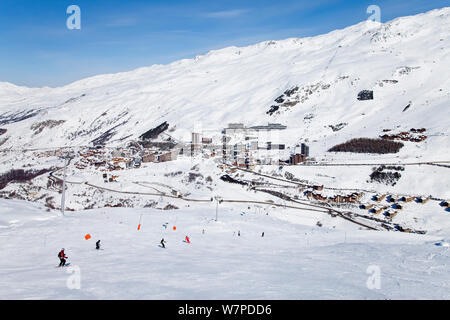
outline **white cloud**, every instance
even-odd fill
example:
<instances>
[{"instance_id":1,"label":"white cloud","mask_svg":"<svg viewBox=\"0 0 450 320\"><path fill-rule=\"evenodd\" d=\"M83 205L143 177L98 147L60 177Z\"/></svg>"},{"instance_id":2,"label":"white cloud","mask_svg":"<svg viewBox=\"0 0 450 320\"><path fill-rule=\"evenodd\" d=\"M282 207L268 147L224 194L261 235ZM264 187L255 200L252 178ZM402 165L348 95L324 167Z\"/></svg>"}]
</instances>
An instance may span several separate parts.
<instances>
[{"instance_id":1,"label":"white cloud","mask_svg":"<svg viewBox=\"0 0 450 320\"><path fill-rule=\"evenodd\" d=\"M213 12L206 13L202 16L209 18L234 18L240 16L250 11L246 9L234 9L232 10L217 11Z\"/></svg>"},{"instance_id":2,"label":"white cloud","mask_svg":"<svg viewBox=\"0 0 450 320\"><path fill-rule=\"evenodd\" d=\"M138 22L139 21L135 18L131 17L124 17L122 18L118 18L113 20L106 24L106 26L111 27L117 27L132 26L137 24Z\"/></svg>"}]
</instances>

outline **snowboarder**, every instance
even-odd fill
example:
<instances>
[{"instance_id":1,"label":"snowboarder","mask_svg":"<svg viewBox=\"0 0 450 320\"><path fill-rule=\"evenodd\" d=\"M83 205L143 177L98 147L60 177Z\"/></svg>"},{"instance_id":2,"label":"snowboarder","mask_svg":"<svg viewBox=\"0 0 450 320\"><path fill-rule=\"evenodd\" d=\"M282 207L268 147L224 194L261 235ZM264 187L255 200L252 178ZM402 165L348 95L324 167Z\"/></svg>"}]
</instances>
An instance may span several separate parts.
<instances>
[{"instance_id":1,"label":"snowboarder","mask_svg":"<svg viewBox=\"0 0 450 320\"><path fill-rule=\"evenodd\" d=\"M163 237L161 240L161 245L163 248L167 247L163 244L167 243L163 240L165 239Z\"/></svg>"},{"instance_id":2,"label":"snowboarder","mask_svg":"<svg viewBox=\"0 0 450 320\"><path fill-rule=\"evenodd\" d=\"M96 243L96 249L99 250L100 250L100 241L99 239Z\"/></svg>"},{"instance_id":3,"label":"snowboarder","mask_svg":"<svg viewBox=\"0 0 450 320\"><path fill-rule=\"evenodd\" d=\"M65 249L63 247L59 253L58 252L58 257L60 260L60 262L59 267L63 267L65 266L67 257L64 252Z\"/></svg>"}]
</instances>

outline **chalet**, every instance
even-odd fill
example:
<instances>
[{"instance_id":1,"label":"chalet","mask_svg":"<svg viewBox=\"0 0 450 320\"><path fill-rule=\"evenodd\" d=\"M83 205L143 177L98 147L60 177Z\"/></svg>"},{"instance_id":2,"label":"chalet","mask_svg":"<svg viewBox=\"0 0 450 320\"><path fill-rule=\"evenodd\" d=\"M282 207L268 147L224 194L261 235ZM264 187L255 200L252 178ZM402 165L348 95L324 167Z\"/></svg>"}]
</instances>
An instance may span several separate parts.
<instances>
[{"instance_id":1,"label":"chalet","mask_svg":"<svg viewBox=\"0 0 450 320\"><path fill-rule=\"evenodd\" d=\"M392 206L393 209L402 210L403 208L403 206L397 203L394 203Z\"/></svg>"},{"instance_id":2,"label":"chalet","mask_svg":"<svg viewBox=\"0 0 450 320\"><path fill-rule=\"evenodd\" d=\"M369 210L373 208L374 208L375 205L373 204L363 204L359 207L362 209Z\"/></svg>"},{"instance_id":3,"label":"chalet","mask_svg":"<svg viewBox=\"0 0 450 320\"><path fill-rule=\"evenodd\" d=\"M179 191L172 189L171 190L171 194L176 197L181 198L182 196L182 195Z\"/></svg>"},{"instance_id":4,"label":"chalet","mask_svg":"<svg viewBox=\"0 0 450 320\"><path fill-rule=\"evenodd\" d=\"M408 131L403 131L399 133L395 134L385 134L380 136L380 138L390 140L399 140L408 142L421 142L427 139L427 136L419 133L423 133L427 130L425 128L419 129L415 129L413 128ZM383 130L383 132L388 132L384 130Z\"/></svg>"},{"instance_id":5,"label":"chalet","mask_svg":"<svg viewBox=\"0 0 450 320\"><path fill-rule=\"evenodd\" d=\"M374 214L377 215L384 211L386 209L385 207L377 208L373 207L375 208L371 208L369 211L369 212Z\"/></svg>"},{"instance_id":6,"label":"chalet","mask_svg":"<svg viewBox=\"0 0 450 320\"><path fill-rule=\"evenodd\" d=\"M356 198L358 201L362 198L363 194L362 192L357 193L357 192L353 193L349 196Z\"/></svg>"},{"instance_id":7,"label":"chalet","mask_svg":"<svg viewBox=\"0 0 450 320\"><path fill-rule=\"evenodd\" d=\"M304 195L309 199L313 198L311 199L322 201L327 201L327 197L320 195L322 194L317 194L311 191L306 191L305 190Z\"/></svg>"},{"instance_id":8,"label":"chalet","mask_svg":"<svg viewBox=\"0 0 450 320\"><path fill-rule=\"evenodd\" d=\"M363 194L361 193L352 193L352 194L344 196L342 195L335 195L334 197L330 197L329 200L333 202L340 203L358 203L361 198Z\"/></svg>"},{"instance_id":9,"label":"chalet","mask_svg":"<svg viewBox=\"0 0 450 320\"><path fill-rule=\"evenodd\" d=\"M397 202L397 198L396 200L395 197L394 197L390 195L390 196L387 197L387 202L393 203Z\"/></svg>"},{"instance_id":10,"label":"chalet","mask_svg":"<svg viewBox=\"0 0 450 320\"><path fill-rule=\"evenodd\" d=\"M417 197L416 200L417 203L421 203L423 204L427 203L430 199L430 197L425 198L419 197Z\"/></svg>"},{"instance_id":11,"label":"chalet","mask_svg":"<svg viewBox=\"0 0 450 320\"><path fill-rule=\"evenodd\" d=\"M392 211L394 212L388 211L387 210L384 214L386 217L392 220L398 213L398 211Z\"/></svg>"},{"instance_id":12,"label":"chalet","mask_svg":"<svg viewBox=\"0 0 450 320\"><path fill-rule=\"evenodd\" d=\"M102 166L106 166L106 161L97 161L99 162L95 162L94 165L97 169L98 168Z\"/></svg>"},{"instance_id":13,"label":"chalet","mask_svg":"<svg viewBox=\"0 0 450 320\"><path fill-rule=\"evenodd\" d=\"M406 197L407 196L403 196L399 198L398 201L401 202L399 201L403 202L407 202L408 203L414 201L414 197L410 196Z\"/></svg>"},{"instance_id":14,"label":"chalet","mask_svg":"<svg viewBox=\"0 0 450 320\"><path fill-rule=\"evenodd\" d=\"M386 198L386 194L382 194L384 195L374 195L372 198L373 201L380 202L384 200Z\"/></svg>"},{"instance_id":15,"label":"chalet","mask_svg":"<svg viewBox=\"0 0 450 320\"><path fill-rule=\"evenodd\" d=\"M312 195L315 200L323 201L327 201L327 197L323 196L320 194L314 194Z\"/></svg>"}]
</instances>

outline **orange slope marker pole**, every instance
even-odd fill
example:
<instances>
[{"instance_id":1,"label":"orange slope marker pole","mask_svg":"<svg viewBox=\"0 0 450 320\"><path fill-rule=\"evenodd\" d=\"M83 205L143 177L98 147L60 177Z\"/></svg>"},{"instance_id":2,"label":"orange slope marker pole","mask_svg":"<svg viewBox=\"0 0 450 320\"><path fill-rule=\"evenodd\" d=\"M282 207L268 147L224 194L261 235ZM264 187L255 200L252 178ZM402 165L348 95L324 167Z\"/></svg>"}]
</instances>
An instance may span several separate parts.
<instances>
[{"instance_id":1,"label":"orange slope marker pole","mask_svg":"<svg viewBox=\"0 0 450 320\"><path fill-rule=\"evenodd\" d=\"M141 213L138 226L137 230L139 231L141 229L142 215Z\"/></svg>"}]
</instances>

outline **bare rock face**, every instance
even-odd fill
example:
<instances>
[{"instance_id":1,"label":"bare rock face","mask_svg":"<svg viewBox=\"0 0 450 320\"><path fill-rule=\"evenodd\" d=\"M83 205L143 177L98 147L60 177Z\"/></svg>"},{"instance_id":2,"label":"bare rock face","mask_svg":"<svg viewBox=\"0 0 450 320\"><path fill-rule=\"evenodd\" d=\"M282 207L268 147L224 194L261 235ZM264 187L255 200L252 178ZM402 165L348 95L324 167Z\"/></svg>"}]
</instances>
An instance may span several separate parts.
<instances>
[{"instance_id":1,"label":"bare rock face","mask_svg":"<svg viewBox=\"0 0 450 320\"><path fill-rule=\"evenodd\" d=\"M175 210L180 209L176 206L171 204L167 204L162 210Z\"/></svg>"},{"instance_id":2,"label":"bare rock face","mask_svg":"<svg viewBox=\"0 0 450 320\"><path fill-rule=\"evenodd\" d=\"M359 92L358 95L357 99L361 101L366 100L374 100L373 91L369 90L363 90Z\"/></svg>"},{"instance_id":3,"label":"bare rock face","mask_svg":"<svg viewBox=\"0 0 450 320\"><path fill-rule=\"evenodd\" d=\"M342 129L349 124L347 123L340 123L336 125L331 125L327 126L329 127L334 131L332 132L336 132Z\"/></svg>"},{"instance_id":4,"label":"bare rock face","mask_svg":"<svg viewBox=\"0 0 450 320\"><path fill-rule=\"evenodd\" d=\"M155 139L156 138L163 132L167 130L169 128L169 124L166 122L164 122L155 128L149 130L140 136L139 138L143 140Z\"/></svg>"},{"instance_id":5,"label":"bare rock face","mask_svg":"<svg viewBox=\"0 0 450 320\"><path fill-rule=\"evenodd\" d=\"M67 121L64 120L45 120L47 121L38 122L32 125L30 129L34 131L34 134L38 134L42 132L45 128L50 128L50 129L60 125Z\"/></svg>"}]
</instances>

